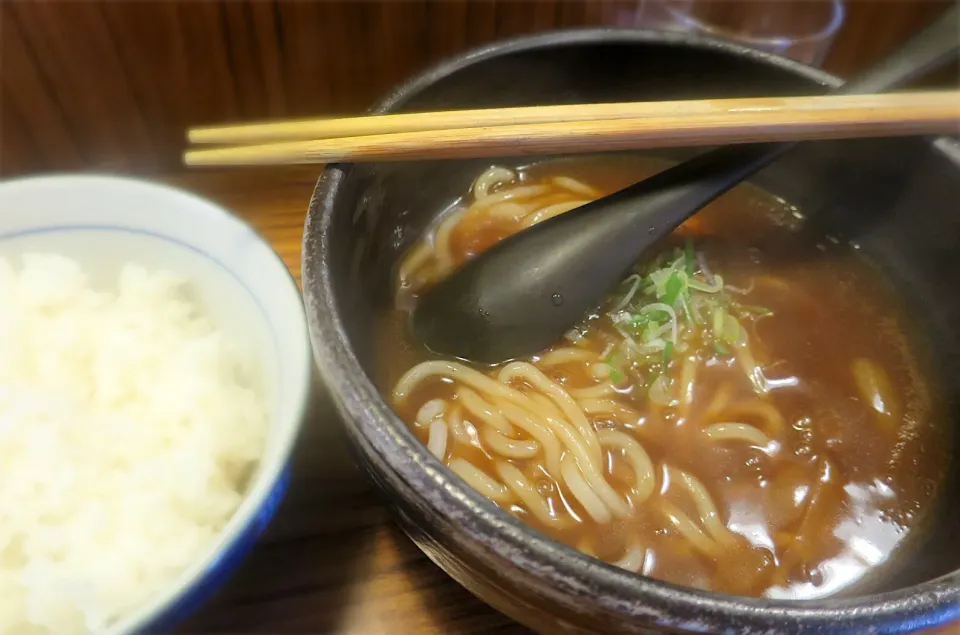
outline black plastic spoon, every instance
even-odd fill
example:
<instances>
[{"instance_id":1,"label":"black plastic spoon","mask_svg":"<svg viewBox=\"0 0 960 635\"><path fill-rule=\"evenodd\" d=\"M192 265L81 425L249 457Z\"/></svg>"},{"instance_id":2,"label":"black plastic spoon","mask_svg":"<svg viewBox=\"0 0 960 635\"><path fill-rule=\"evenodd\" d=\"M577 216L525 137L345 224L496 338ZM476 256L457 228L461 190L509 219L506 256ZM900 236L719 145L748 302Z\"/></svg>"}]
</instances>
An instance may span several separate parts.
<instances>
[{"instance_id":1,"label":"black plastic spoon","mask_svg":"<svg viewBox=\"0 0 960 635\"><path fill-rule=\"evenodd\" d=\"M733 145L710 151L613 194L536 225L501 242L474 259L423 295L412 317L414 334L432 351L483 363L495 363L535 353L550 346L601 302L605 294L624 277L645 252L709 202L780 157L796 143ZM838 93L867 93L884 91L902 85L953 58L958 48L960 12L954 4L941 17L884 60L834 91Z\"/></svg>"}]
</instances>

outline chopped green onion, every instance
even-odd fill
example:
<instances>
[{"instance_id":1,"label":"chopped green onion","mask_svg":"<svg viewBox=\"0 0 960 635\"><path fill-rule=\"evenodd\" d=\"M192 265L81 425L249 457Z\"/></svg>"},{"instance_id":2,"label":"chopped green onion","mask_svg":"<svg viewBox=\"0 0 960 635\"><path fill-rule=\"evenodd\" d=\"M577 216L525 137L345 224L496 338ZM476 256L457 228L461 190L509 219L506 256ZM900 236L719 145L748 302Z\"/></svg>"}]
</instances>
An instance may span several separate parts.
<instances>
[{"instance_id":1,"label":"chopped green onion","mask_svg":"<svg viewBox=\"0 0 960 635\"><path fill-rule=\"evenodd\" d=\"M608 380L621 385L628 383L654 390L653 385L659 385L663 395L667 395L665 381L675 352L685 351L691 343L680 338L690 335L703 342L720 356L727 357L734 354L741 359L747 335L744 326L772 312L765 307L742 305L727 291L722 276L714 275L707 279L709 272L700 273L697 253L691 240L678 247L662 252L655 260L636 266L615 295L608 299L606 315L622 339L611 355L604 355L604 361L609 368Z\"/></svg>"},{"instance_id":2,"label":"chopped green onion","mask_svg":"<svg viewBox=\"0 0 960 635\"><path fill-rule=\"evenodd\" d=\"M670 318L673 316L666 306L658 306L660 303L651 303L641 309L643 311L642 315L648 319L656 322L660 320L652 316L655 314L661 315Z\"/></svg>"},{"instance_id":3,"label":"chopped green onion","mask_svg":"<svg viewBox=\"0 0 960 635\"><path fill-rule=\"evenodd\" d=\"M619 367L624 363L625 359L623 353L619 348L614 348L602 361L610 368L610 377L614 383L620 383L625 379L625 375L621 371Z\"/></svg>"},{"instance_id":4,"label":"chopped green onion","mask_svg":"<svg viewBox=\"0 0 960 635\"><path fill-rule=\"evenodd\" d=\"M680 296L681 302L685 315L689 317L695 324L699 325L701 322L698 315L693 312L691 308L692 300L692 295L688 286L684 284L684 289Z\"/></svg>"},{"instance_id":5,"label":"chopped green onion","mask_svg":"<svg viewBox=\"0 0 960 635\"><path fill-rule=\"evenodd\" d=\"M679 326L677 320L676 312L670 305L663 303L651 303L640 309L643 313L657 312L665 313L668 317L669 328L671 332L670 339L675 342L679 331ZM656 335L657 337L663 329L664 325L661 325L658 321Z\"/></svg>"},{"instance_id":6,"label":"chopped green onion","mask_svg":"<svg viewBox=\"0 0 960 635\"><path fill-rule=\"evenodd\" d=\"M613 310L616 311L628 306L639 288L640 288L643 282L642 277L635 274L635 275L628 277L625 283L631 285L628 291Z\"/></svg>"},{"instance_id":7,"label":"chopped green onion","mask_svg":"<svg viewBox=\"0 0 960 635\"><path fill-rule=\"evenodd\" d=\"M664 296L666 286L674 272L669 269L659 269L650 273L649 277L652 283L655 294L659 297Z\"/></svg>"},{"instance_id":8,"label":"chopped green onion","mask_svg":"<svg viewBox=\"0 0 960 635\"><path fill-rule=\"evenodd\" d=\"M732 316L726 315L724 319L723 338L727 343L735 344L739 341L740 335L740 326L738 321Z\"/></svg>"},{"instance_id":9,"label":"chopped green onion","mask_svg":"<svg viewBox=\"0 0 960 635\"><path fill-rule=\"evenodd\" d=\"M615 367L619 365L623 361L623 357L622 353L619 348L614 348L603 360L608 366Z\"/></svg>"},{"instance_id":10,"label":"chopped green onion","mask_svg":"<svg viewBox=\"0 0 960 635\"><path fill-rule=\"evenodd\" d=\"M689 287L695 290L710 293L718 293L722 291L724 287L722 278L718 274L713 285L711 285L691 277L687 282Z\"/></svg>"},{"instance_id":11,"label":"chopped green onion","mask_svg":"<svg viewBox=\"0 0 960 635\"><path fill-rule=\"evenodd\" d=\"M692 240L688 238L685 243L684 256L685 266L685 270L688 277L693 277L695 270L695 258Z\"/></svg>"},{"instance_id":12,"label":"chopped green onion","mask_svg":"<svg viewBox=\"0 0 960 635\"><path fill-rule=\"evenodd\" d=\"M685 285L679 274L674 271L667 280L665 294L663 299L664 303L670 306L674 306Z\"/></svg>"},{"instance_id":13,"label":"chopped green onion","mask_svg":"<svg viewBox=\"0 0 960 635\"><path fill-rule=\"evenodd\" d=\"M658 336L659 327L657 323L653 321L649 321L644 328L642 335L642 339L646 342L654 340Z\"/></svg>"},{"instance_id":14,"label":"chopped green onion","mask_svg":"<svg viewBox=\"0 0 960 635\"><path fill-rule=\"evenodd\" d=\"M713 316L712 329L714 338L718 340L722 337L724 325L724 311L721 307L717 307L714 309Z\"/></svg>"}]
</instances>

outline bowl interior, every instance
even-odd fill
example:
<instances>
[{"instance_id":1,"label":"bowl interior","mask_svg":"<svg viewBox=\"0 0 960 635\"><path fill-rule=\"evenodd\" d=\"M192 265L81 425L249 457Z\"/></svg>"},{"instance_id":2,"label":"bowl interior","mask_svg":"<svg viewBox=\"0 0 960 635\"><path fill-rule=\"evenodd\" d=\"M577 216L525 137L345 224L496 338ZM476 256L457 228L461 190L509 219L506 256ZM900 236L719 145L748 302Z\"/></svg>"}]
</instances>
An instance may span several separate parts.
<instances>
[{"instance_id":1,"label":"bowl interior","mask_svg":"<svg viewBox=\"0 0 960 635\"><path fill-rule=\"evenodd\" d=\"M937 416L948 427L956 458L957 397L960 392L960 341L956 325L960 323L960 269L956 247L960 220L954 209L960 197L960 154L950 142L913 139L805 143L751 180L805 211L810 225L855 242L899 290L915 322L919 354L934 371L939 408ZM566 103L802 94L822 91L836 79L793 62L728 45L634 32L595 31L533 38L469 56L421 77L398 90L381 105L382 112ZM389 288L397 261L440 210L464 193L477 175L490 164L523 165L544 157L332 166L320 181L305 244L305 267L329 278L329 289L308 278L306 291L321 298L311 309L333 312L333 321L311 316L326 328L343 330L323 334L336 341L328 347L317 339L318 357L338 365L338 376L331 381L335 390L369 395L376 372L376 317L391 303ZM951 536L960 525L960 505L955 504L959 478L954 459L935 513L906 558L894 558L889 575L869 576L876 582L848 591L857 597L902 589L949 574L938 582L956 587L960 579L960 548ZM382 421L357 408L346 417L360 438L382 424L403 444L382 453L390 466L409 479L410 464L438 467L381 400L374 407L384 413ZM611 572L603 577L618 579L625 603L631 596L625 573ZM660 158L682 159L696 150L646 152ZM455 488L467 487L455 477L446 475ZM830 600L808 606L839 608ZM361 367L339 349L344 343Z\"/></svg>"},{"instance_id":2,"label":"bowl interior","mask_svg":"<svg viewBox=\"0 0 960 635\"><path fill-rule=\"evenodd\" d=\"M253 521L284 470L306 401L312 368L303 310L297 287L282 261L249 227L210 202L168 187L127 179L107 177L43 177L0 183L0 241L3 257L16 266L23 253L56 253L76 260L90 276L91 285L98 290L115 290L121 266L133 262L151 271L166 270L187 278L188 291L229 341L235 343L258 371L271 417L264 455L249 483L247 496L217 540L191 569L185 571L162 597L151 598L139 613L126 617L114 627L117 633L145 620L190 588L216 565L215 558Z\"/></svg>"}]
</instances>

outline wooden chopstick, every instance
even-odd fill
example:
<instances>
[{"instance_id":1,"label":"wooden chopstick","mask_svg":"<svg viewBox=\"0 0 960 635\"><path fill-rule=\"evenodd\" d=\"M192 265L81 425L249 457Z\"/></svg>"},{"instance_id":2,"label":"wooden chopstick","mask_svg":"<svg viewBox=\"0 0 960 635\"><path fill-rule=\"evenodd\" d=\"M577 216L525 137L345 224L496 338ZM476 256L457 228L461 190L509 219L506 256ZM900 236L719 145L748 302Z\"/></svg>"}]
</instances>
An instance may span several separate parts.
<instances>
[{"instance_id":1,"label":"wooden chopstick","mask_svg":"<svg viewBox=\"0 0 960 635\"><path fill-rule=\"evenodd\" d=\"M183 157L187 165L234 165L316 163L351 161L436 159L607 151L659 147L877 136L894 136L957 132L960 121L960 90L863 95L845 95L564 106L440 112L199 129L190 132L190 139L266 139L305 134L305 130L328 137L233 147L188 150ZM606 110L608 117L595 118ZM468 121L473 125L455 127Z\"/></svg>"},{"instance_id":2,"label":"wooden chopstick","mask_svg":"<svg viewBox=\"0 0 960 635\"><path fill-rule=\"evenodd\" d=\"M874 95L747 98L651 102L634 102L462 110L337 118L310 119L252 124L193 128L188 131L188 141L194 144L218 144L241 145L286 141L387 134L394 133L510 125L696 115L715 115L748 111L759 111L808 113L829 112L839 109L884 107L889 101L891 94Z\"/></svg>"}]
</instances>

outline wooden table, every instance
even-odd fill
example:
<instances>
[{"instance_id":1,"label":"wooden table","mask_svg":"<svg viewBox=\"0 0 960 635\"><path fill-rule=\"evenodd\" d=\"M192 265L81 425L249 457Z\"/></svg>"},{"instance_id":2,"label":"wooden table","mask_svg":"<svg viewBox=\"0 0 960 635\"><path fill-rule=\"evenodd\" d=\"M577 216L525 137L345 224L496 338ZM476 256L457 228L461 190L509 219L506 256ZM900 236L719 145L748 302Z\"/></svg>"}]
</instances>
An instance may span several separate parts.
<instances>
[{"instance_id":1,"label":"wooden table","mask_svg":"<svg viewBox=\"0 0 960 635\"><path fill-rule=\"evenodd\" d=\"M301 633L347 635L458 635L481 634L530 635L529 631L480 602L434 565L392 524L378 498L359 473L347 451L329 400L318 391L305 425L294 460L293 484L270 529L217 598L180 628L179 633ZM300 249L304 217L319 169L315 165L295 168L200 171L169 177L167 181L207 196L246 217L274 246L299 281ZM960 626L954 625L924 635L960 635Z\"/></svg>"}]
</instances>

